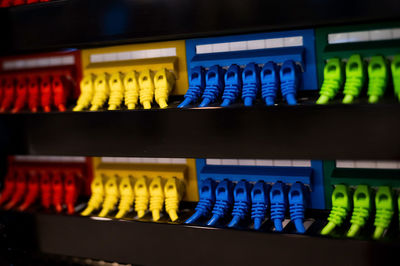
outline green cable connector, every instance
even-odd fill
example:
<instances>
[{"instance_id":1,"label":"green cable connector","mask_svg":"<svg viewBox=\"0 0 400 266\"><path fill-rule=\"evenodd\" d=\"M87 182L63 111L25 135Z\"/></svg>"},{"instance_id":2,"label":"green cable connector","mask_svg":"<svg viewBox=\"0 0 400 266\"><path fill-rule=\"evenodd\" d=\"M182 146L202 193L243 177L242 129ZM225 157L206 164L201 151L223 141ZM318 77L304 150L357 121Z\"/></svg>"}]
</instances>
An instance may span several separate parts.
<instances>
[{"instance_id":1,"label":"green cable connector","mask_svg":"<svg viewBox=\"0 0 400 266\"><path fill-rule=\"evenodd\" d=\"M346 65L345 71L346 73L346 80L343 93L345 95L342 102L346 104L349 104L353 102L354 98L358 97L362 89L364 82L366 78L365 67L361 55L355 54L350 57Z\"/></svg>"},{"instance_id":2,"label":"green cable connector","mask_svg":"<svg viewBox=\"0 0 400 266\"><path fill-rule=\"evenodd\" d=\"M334 98L340 89L343 83L344 78L343 71L343 66L339 58L332 58L328 60L325 66L324 71L324 80L322 86L320 90L320 96L316 103L319 104L327 104L330 100Z\"/></svg>"},{"instance_id":3,"label":"green cable connector","mask_svg":"<svg viewBox=\"0 0 400 266\"><path fill-rule=\"evenodd\" d=\"M340 226L346 217L349 210L351 206L350 197L350 193L348 187L345 185L339 184L341 185L336 185L332 195L332 209L329 215L328 220L328 224L322 229L321 234L324 235L331 233L336 226Z\"/></svg>"},{"instance_id":4,"label":"green cable connector","mask_svg":"<svg viewBox=\"0 0 400 266\"><path fill-rule=\"evenodd\" d=\"M395 96L397 96L399 101L400 101L400 55L396 55L391 65L391 68L393 80L394 90Z\"/></svg>"},{"instance_id":5,"label":"green cable connector","mask_svg":"<svg viewBox=\"0 0 400 266\"><path fill-rule=\"evenodd\" d=\"M365 224L370 215L370 212L372 208L372 202L370 190L367 185L359 185L355 191L353 197L353 203L354 207L351 219L351 226L347 234L347 237L354 237L358 234L360 230Z\"/></svg>"},{"instance_id":6,"label":"green cable connector","mask_svg":"<svg viewBox=\"0 0 400 266\"><path fill-rule=\"evenodd\" d=\"M385 60L383 56L375 56L372 57L368 66L368 72L369 80L368 89L369 103L377 103L384 93L386 89L388 81L388 68Z\"/></svg>"},{"instance_id":7,"label":"green cable connector","mask_svg":"<svg viewBox=\"0 0 400 266\"><path fill-rule=\"evenodd\" d=\"M378 188L375 198L376 212L374 224L375 226L375 230L373 236L374 239L378 239L381 238L385 230L389 227L394 211L394 207L393 194L392 189L388 186L383 186Z\"/></svg>"}]
</instances>

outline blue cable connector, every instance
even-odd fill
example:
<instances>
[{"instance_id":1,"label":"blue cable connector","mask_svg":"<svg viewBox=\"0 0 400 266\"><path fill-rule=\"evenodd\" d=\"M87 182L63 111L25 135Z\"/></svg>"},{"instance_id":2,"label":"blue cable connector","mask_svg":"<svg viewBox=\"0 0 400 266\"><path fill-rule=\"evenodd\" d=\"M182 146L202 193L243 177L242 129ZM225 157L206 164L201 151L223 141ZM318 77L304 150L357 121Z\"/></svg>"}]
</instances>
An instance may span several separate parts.
<instances>
[{"instance_id":1,"label":"blue cable connector","mask_svg":"<svg viewBox=\"0 0 400 266\"><path fill-rule=\"evenodd\" d=\"M265 219L267 210L269 203L269 196L268 198L269 186L263 181L258 181L254 186L251 192L251 198L252 204L251 213L251 217L254 222L254 229L259 230L261 227L262 223Z\"/></svg>"},{"instance_id":2,"label":"blue cable connector","mask_svg":"<svg viewBox=\"0 0 400 266\"><path fill-rule=\"evenodd\" d=\"M217 65L213 65L215 66L210 67L206 74L206 85L202 98L203 99L199 107L205 107L214 102L218 100L222 93L224 86L224 78L225 70L219 66Z\"/></svg>"},{"instance_id":3,"label":"blue cable connector","mask_svg":"<svg viewBox=\"0 0 400 266\"><path fill-rule=\"evenodd\" d=\"M281 232L283 229L282 222L284 219L287 206L287 187L283 182L279 181L273 185L270 192L271 215L271 219L273 220L275 228L276 231Z\"/></svg>"},{"instance_id":4,"label":"blue cable connector","mask_svg":"<svg viewBox=\"0 0 400 266\"><path fill-rule=\"evenodd\" d=\"M238 65L234 64L232 64L228 69L225 75L224 79L225 83L225 87L222 98L223 100L221 106L224 107L231 105L232 103L236 101L240 94L242 89L242 80L241 69Z\"/></svg>"},{"instance_id":5,"label":"blue cable connector","mask_svg":"<svg viewBox=\"0 0 400 266\"><path fill-rule=\"evenodd\" d=\"M208 216L211 212L212 206L214 205L215 201L215 194L216 182L210 178L208 178L203 181L201 185L199 195L200 193L200 199L195 209L196 211L190 218L185 221L186 225L192 223L196 221L202 217Z\"/></svg>"},{"instance_id":6,"label":"blue cable connector","mask_svg":"<svg viewBox=\"0 0 400 266\"><path fill-rule=\"evenodd\" d=\"M205 86L205 73L204 68L198 66L193 68L192 68L189 75L189 87L184 97L184 101L182 101L182 103L178 105L178 108L182 108L187 106L199 100L204 90Z\"/></svg>"},{"instance_id":7,"label":"blue cable connector","mask_svg":"<svg viewBox=\"0 0 400 266\"><path fill-rule=\"evenodd\" d=\"M288 194L289 207L291 220L293 221L295 226L298 233L305 233L305 230L303 222L304 220L304 215L307 199L306 201L307 193L307 189L304 185L304 184L300 182L295 182L291 187Z\"/></svg>"},{"instance_id":8,"label":"blue cable connector","mask_svg":"<svg viewBox=\"0 0 400 266\"><path fill-rule=\"evenodd\" d=\"M262 94L262 98L265 102L267 106L271 106L275 104L275 101L279 87L279 67L274 62L270 61L263 66L260 76L261 78Z\"/></svg>"},{"instance_id":9,"label":"blue cable connector","mask_svg":"<svg viewBox=\"0 0 400 266\"><path fill-rule=\"evenodd\" d=\"M260 69L258 65L254 63L248 63L242 73L243 86L242 93L242 97L245 106L252 106L253 102L256 98L260 88Z\"/></svg>"},{"instance_id":10,"label":"blue cable connector","mask_svg":"<svg viewBox=\"0 0 400 266\"><path fill-rule=\"evenodd\" d=\"M283 63L280 72L281 89L282 95L286 100L289 105L296 105L297 103L296 96L300 80L300 70L299 68L293 60L288 60Z\"/></svg>"},{"instance_id":11,"label":"blue cable connector","mask_svg":"<svg viewBox=\"0 0 400 266\"><path fill-rule=\"evenodd\" d=\"M233 200L233 184L230 180L224 179L224 180L220 182L216 188L216 201L213 208L212 212L213 216L211 218L207 223L207 225L212 226L216 224L222 218L226 216L229 212L232 206Z\"/></svg>"},{"instance_id":12,"label":"blue cable connector","mask_svg":"<svg viewBox=\"0 0 400 266\"><path fill-rule=\"evenodd\" d=\"M245 219L249 212L251 204L251 184L244 180L240 180L237 184L234 189L233 196L234 194L234 204L232 214L233 217L231 221L228 225L228 227L235 227L239 224L241 220Z\"/></svg>"}]
</instances>

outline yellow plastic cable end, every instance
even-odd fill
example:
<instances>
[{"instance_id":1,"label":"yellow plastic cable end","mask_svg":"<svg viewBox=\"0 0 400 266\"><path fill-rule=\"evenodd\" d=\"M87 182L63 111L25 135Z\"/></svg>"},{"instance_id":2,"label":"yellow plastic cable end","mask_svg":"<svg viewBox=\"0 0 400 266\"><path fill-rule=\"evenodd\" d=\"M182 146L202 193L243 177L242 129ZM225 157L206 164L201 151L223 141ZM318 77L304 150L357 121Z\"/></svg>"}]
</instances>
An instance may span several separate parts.
<instances>
[{"instance_id":1,"label":"yellow plastic cable end","mask_svg":"<svg viewBox=\"0 0 400 266\"><path fill-rule=\"evenodd\" d=\"M139 90L138 77L137 79L138 73L134 71L131 71L126 74L124 78L125 94L125 104L129 110L131 110L135 109L138 102L139 96Z\"/></svg>"},{"instance_id":2,"label":"yellow plastic cable end","mask_svg":"<svg viewBox=\"0 0 400 266\"><path fill-rule=\"evenodd\" d=\"M96 176L93 180L91 184L91 190L92 194L85 210L81 212L81 215L86 216L90 215L92 212L100 208L102 203L103 203L104 197L104 190L103 181L101 176Z\"/></svg>"},{"instance_id":3,"label":"yellow plastic cable end","mask_svg":"<svg viewBox=\"0 0 400 266\"><path fill-rule=\"evenodd\" d=\"M89 74L84 77L80 83L80 87L81 93L78 99L77 104L73 109L73 111L81 111L89 107L93 97L94 93L94 82L95 76L91 74Z\"/></svg>"},{"instance_id":4,"label":"yellow plastic cable end","mask_svg":"<svg viewBox=\"0 0 400 266\"><path fill-rule=\"evenodd\" d=\"M96 111L103 107L109 96L109 92L108 75L104 73L96 77L94 86L95 90L94 91L94 95L92 100L91 105L90 111Z\"/></svg>"},{"instance_id":5,"label":"yellow plastic cable end","mask_svg":"<svg viewBox=\"0 0 400 266\"><path fill-rule=\"evenodd\" d=\"M110 96L108 104L109 104L108 110L116 110L120 108L123 102L125 90L124 85L122 79L122 74L119 72L112 74L109 81L110 95Z\"/></svg>"},{"instance_id":6,"label":"yellow plastic cable end","mask_svg":"<svg viewBox=\"0 0 400 266\"><path fill-rule=\"evenodd\" d=\"M164 68L156 72L154 79L155 89L155 99L158 104L159 104L160 108L165 108L168 106L167 102L171 91L173 90L175 83L175 77L173 73Z\"/></svg>"},{"instance_id":7,"label":"yellow plastic cable end","mask_svg":"<svg viewBox=\"0 0 400 266\"><path fill-rule=\"evenodd\" d=\"M134 186L135 200L135 210L138 214L138 218L142 218L145 214L148 208L149 198L149 192L147 186L147 181L146 177L140 177L136 182Z\"/></svg>"},{"instance_id":8,"label":"yellow plastic cable end","mask_svg":"<svg viewBox=\"0 0 400 266\"><path fill-rule=\"evenodd\" d=\"M178 218L178 214L179 204L182 198L185 191L184 183L180 180L175 177L171 177L173 178L168 178L164 188L165 200L165 207L166 211L170 217L171 221L175 222Z\"/></svg>"},{"instance_id":9,"label":"yellow plastic cable end","mask_svg":"<svg viewBox=\"0 0 400 266\"><path fill-rule=\"evenodd\" d=\"M154 86L152 75L151 71L148 68L140 73L139 79L140 95L140 103L143 105L144 109L149 109L151 108L151 104L153 101L155 87Z\"/></svg>"},{"instance_id":10,"label":"yellow plastic cable end","mask_svg":"<svg viewBox=\"0 0 400 266\"><path fill-rule=\"evenodd\" d=\"M115 176L108 179L105 184L105 198L103 203L103 207L99 215L97 216L101 217L105 217L111 211L115 209L117 202L118 204L119 198L120 196L118 187L117 178L116 176Z\"/></svg>"},{"instance_id":11,"label":"yellow plastic cable end","mask_svg":"<svg viewBox=\"0 0 400 266\"><path fill-rule=\"evenodd\" d=\"M123 178L122 179L119 185L120 198L120 202L118 208L118 212L115 217L116 218L121 218L125 216L129 211L132 207L134 200L134 192L131 180L132 179L128 176L127 176Z\"/></svg>"},{"instance_id":12,"label":"yellow plastic cable end","mask_svg":"<svg viewBox=\"0 0 400 266\"><path fill-rule=\"evenodd\" d=\"M154 221L158 221L160 218L160 214L163 208L164 202L164 192L162 183L162 179L159 177L155 177L150 184L149 193L150 191L150 206L149 208L152 213L153 219Z\"/></svg>"}]
</instances>

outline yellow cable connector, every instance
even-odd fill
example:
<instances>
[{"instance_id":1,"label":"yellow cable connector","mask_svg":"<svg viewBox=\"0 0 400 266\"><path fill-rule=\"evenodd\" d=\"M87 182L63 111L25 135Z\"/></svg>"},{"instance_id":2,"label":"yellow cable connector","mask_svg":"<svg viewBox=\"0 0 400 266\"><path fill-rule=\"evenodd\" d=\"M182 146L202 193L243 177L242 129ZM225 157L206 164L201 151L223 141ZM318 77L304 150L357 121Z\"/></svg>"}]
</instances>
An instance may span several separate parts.
<instances>
[{"instance_id":1,"label":"yellow cable connector","mask_svg":"<svg viewBox=\"0 0 400 266\"><path fill-rule=\"evenodd\" d=\"M136 182L134 186L135 200L135 210L138 214L138 218L142 218L145 214L148 208L149 198L149 192L147 186L147 181L146 177L140 177Z\"/></svg>"},{"instance_id":2,"label":"yellow cable connector","mask_svg":"<svg viewBox=\"0 0 400 266\"><path fill-rule=\"evenodd\" d=\"M155 177L150 184L149 193L150 191L150 206L149 208L152 213L153 219L154 221L158 221L160 218L160 212L162 211L164 203L164 192L162 183L162 179L159 177Z\"/></svg>"},{"instance_id":3,"label":"yellow cable connector","mask_svg":"<svg viewBox=\"0 0 400 266\"><path fill-rule=\"evenodd\" d=\"M103 107L109 96L109 89L108 78L106 73L105 73L98 75L95 81L94 87L95 89L93 99L92 99L90 111L96 111Z\"/></svg>"},{"instance_id":4,"label":"yellow cable connector","mask_svg":"<svg viewBox=\"0 0 400 266\"><path fill-rule=\"evenodd\" d=\"M113 176L106 181L105 186L105 196L103 204L103 208L98 216L101 217L105 217L110 211L114 210L117 203L118 203L119 199L120 196L118 187L117 178L116 176Z\"/></svg>"},{"instance_id":5,"label":"yellow cable connector","mask_svg":"<svg viewBox=\"0 0 400 266\"><path fill-rule=\"evenodd\" d=\"M165 198L165 207L166 211L170 217L171 221L175 221L179 218L178 217L177 213L179 208L179 204L182 198L185 191L184 183L180 180L175 177L170 177L167 181L164 188Z\"/></svg>"},{"instance_id":6,"label":"yellow cable connector","mask_svg":"<svg viewBox=\"0 0 400 266\"><path fill-rule=\"evenodd\" d=\"M138 77L137 79L138 73L134 71L131 71L126 74L124 78L125 94L125 104L129 110L131 110L135 109L138 102L139 96L139 90Z\"/></svg>"},{"instance_id":7,"label":"yellow cable connector","mask_svg":"<svg viewBox=\"0 0 400 266\"><path fill-rule=\"evenodd\" d=\"M151 108L151 104L153 101L154 94L154 90L155 90L151 71L148 68L140 73L139 79L140 93L140 103L143 105L144 109L149 109Z\"/></svg>"},{"instance_id":8,"label":"yellow cable connector","mask_svg":"<svg viewBox=\"0 0 400 266\"><path fill-rule=\"evenodd\" d=\"M131 180L132 179L128 176L127 176L123 178L122 179L119 185L120 198L120 202L118 208L119 210L115 217L116 218L121 218L125 216L128 213L132 206L134 201L134 192Z\"/></svg>"},{"instance_id":9,"label":"yellow cable connector","mask_svg":"<svg viewBox=\"0 0 400 266\"><path fill-rule=\"evenodd\" d=\"M95 76L91 74L89 74L84 77L80 83L80 89L81 93L78 99L77 104L73 109L73 111L81 111L89 107L93 97L94 93L94 82Z\"/></svg>"},{"instance_id":10,"label":"yellow cable connector","mask_svg":"<svg viewBox=\"0 0 400 266\"><path fill-rule=\"evenodd\" d=\"M175 77L173 73L164 68L156 72L154 79L155 89L155 99L158 104L159 104L160 108L165 108L169 105L167 103L169 96L170 93L173 89L175 84Z\"/></svg>"},{"instance_id":11,"label":"yellow cable connector","mask_svg":"<svg viewBox=\"0 0 400 266\"><path fill-rule=\"evenodd\" d=\"M92 194L85 210L81 212L81 215L86 216L90 215L92 212L100 208L102 203L103 203L104 197L104 188L102 178L101 176L96 176L93 180L91 184L91 190Z\"/></svg>"},{"instance_id":12,"label":"yellow cable connector","mask_svg":"<svg viewBox=\"0 0 400 266\"><path fill-rule=\"evenodd\" d=\"M109 101L108 103L109 105L108 110L116 110L120 108L123 102L125 90L123 82L122 74L119 72L115 72L117 73L112 74L109 81L110 95Z\"/></svg>"}]
</instances>

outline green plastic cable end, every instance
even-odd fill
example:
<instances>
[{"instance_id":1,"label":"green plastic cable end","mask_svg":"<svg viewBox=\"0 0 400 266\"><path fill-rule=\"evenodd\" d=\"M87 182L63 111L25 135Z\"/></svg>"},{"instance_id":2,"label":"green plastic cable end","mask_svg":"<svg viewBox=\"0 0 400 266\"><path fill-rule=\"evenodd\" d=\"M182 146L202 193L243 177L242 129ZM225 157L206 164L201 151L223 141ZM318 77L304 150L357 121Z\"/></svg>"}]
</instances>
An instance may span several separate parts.
<instances>
[{"instance_id":1,"label":"green plastic cable end","mask_svg":"<svg viewBox=\"0 0 400 266\"><path fill-rule=\"evenodd\" d=\"M394 211L394 207L393 194L392 189L388 186L381 186L378 190L376 194L375 199L376 212L374 224L376 228L375 229L373 236L374 239L378 239L381 238L385 230L389 227Z\"/></svg>"},{"instance_id":2,"label":"green plastic cable end","mask_svg":"<svg viewBox=\"0 0 400 266\"><path fill-rule=\"evenodd\" d=\"M370 212L372 208L372 201L371 196L370 189L368 185L359 185L355 191L353 197L353 203L354 207L351 219L351 225L350 229L347 234L348 237L353 237L358 234L360 229L364 226L370 215Z\"/></svg>"},{"instance_id":3,"label":"green plastic cable end","mask_svg":"<svg viewBox=\"0 0 400 266\"><path fill-rule=\"evenodd\" d=\"M316 103L317 104L322 104L320 105L326 104L328 103L330 98L328 96L322 95L318 98L318 99Z\"/></svg>"},{"instance_id":4,"label":"green plastic cable end","mask_svg":"<svg viewBox=\"0 0 400 266\"><path fill-rule=\"evenodd\" d=\"M319 104L326 104L335 97L341 87L343 83L344 77L343 70L343 66L339 58L332 58L327 60L327 62L324 68L324 80L320 92L320 96L316 103Z\"/></svg>"},{"instance_id":5,"label":"green plastic cable end","mask_svg":"<svg viewBox=\"0 0 400 266\"><path fill-rule=\"evenodd\" d=\"M353 103L354 97L355 96L351 95L347 94L349 95L345 95L343 99L342 103L346 104L350 104Z\"/></svg>"},{"instance_id":6,"label":"green plastic cable end","mask_svg":"<svg viewBox=\"0 0 400 266\"><path fill-rule=\"evenodd\" d=\"M362 57L358 54L353 54L349 59L346 65L345 71L346 73L346 80L343 93L344 93L345 97L342 102L347 104L352 103L354 98L358 97L362 89L364 82L366 78L365 67Z\"/></svg>"},{"instance_id":7,"label":"green plastic cable end","mask_svg":"<svg viewBox=\"0 0 400 266\"><path fill-rule=\"evenodd\" d=\"M391 67L393 82L395 95L397 96L399 101L400 101L400 55L396 55L391 65Z\"/></svg>"},{"instance_id":8,"label":"green plastic cable end","mask_svg":"<svg viewBox=\"0 0 400 266\"><path fill-rule=\"evenodd\" d=\"M386 61L383 56L373 56L370 61L368 68L368 72L369 80L368 89L369 103L377 103L383 95L385 91L387 86L388 76L388 69Z\"/></svg>"}]
</instances>

